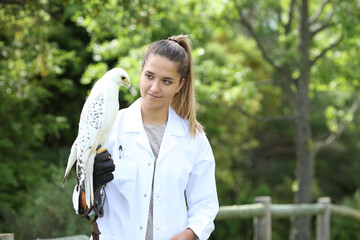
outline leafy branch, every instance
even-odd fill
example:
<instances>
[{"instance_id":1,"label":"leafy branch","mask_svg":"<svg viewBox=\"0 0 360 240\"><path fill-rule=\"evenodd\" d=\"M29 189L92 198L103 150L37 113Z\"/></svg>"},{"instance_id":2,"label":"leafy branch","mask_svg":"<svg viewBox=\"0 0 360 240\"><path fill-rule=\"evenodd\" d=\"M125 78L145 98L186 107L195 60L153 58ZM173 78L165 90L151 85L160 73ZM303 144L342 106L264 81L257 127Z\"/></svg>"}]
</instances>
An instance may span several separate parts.
<instances>
[{"instance_id":1,"label":"leafy branch","mask_svg":"<svg viewBox=\"0 0 360 240\"><path fill-rule=\"evenodd\" d=\"M296 0L292 0L290 4L290 8L289 12L288 21L286 25L285 23L285 34L288 34L290 32L291 28L291 26L293 19L294 8Z\"/></svg>"},{"instance_id":2,"label":"leafy branch","mask_svg":"<svg viewBox=\"0 0 360 240\"><path fill-rule=\"evenodd\" d=\"M0 4L17 4L22 5L26 2L23 0L0 0Z\"/></svg>"},{"instance_id":3,"label":"leafy branch","mask_svg":"<svg viewBox=\"0 0 360 240\"><path fill-rule=\"evenodd\" d=\"M335 26L337 24L330 22L332 17L334 13L333 11L331 12L327 15L327 17L317 29L313 31L311 31L311 36L313 37L320 32L325 29L329 27Z\"/></svg>"},{"instance_id":4,"label":"leafy branch","mask_svg":"<svg viewBox=\"0 0 360 240\"><path fill-rule=\"evenodd\" d=\"M262 43L257 35L254 30L251 24L247 20L244 15L240 7L241 6L236 5L238 9L240 17L240 23L247 29L249 33L253 38L257 44L257 45L261 52L265 60L276 69L279 69L279 66L276 65L274 61L270 57L267 53Z\"/></svg>"},{"instance_id":5,"label":"leafy branch","mask_svg":"<svg viewBox=\"0 0 360 240\"><path fill-rule=\"evenodd\" d=\"M259 117L249 113L240 106L235 104L231 105L224 104L201 100L197 102L203 105L213 107L224 108L229 109L237 111L246 117L253 120L261 122L280 121L291 121L293 120L293 116L281 116L263 117Z\"/></svg>"},{"instance_id":6,"label":"leafy branch","mask_svg":"<svg viewBox=\"0 0 360 240\"><path fill-rule=\"evenodd\" d=\"M321 141L315 143L314 154L315 154L335 141L343 132L348 124L348 122L343 118L338 125L338 126L337 130L328 136L325 140ZM347 112L352 115L355 113L358 108L360 104L360 97L356 99L355 99L352 105Z\"/></svg>"},{"instance_id":7,"label":"leafy branch","mask_svg":"<svg viewBox=\"0 0 360 240\"><path fill-rule=\"evenodd\" d=\"M324 10L325 6L331 2L331 0L325 0L317 10L318 11L315 11L314 15L309 18L308 21L309 24L313 24L317 21Z\"/></svg>"},{"instance_id":8,"label":"leafy branch","mask_svg":"<svg viewBox=\"0 0 360 240\"><path fill-rule=\"evenodd\" d=\"M340 44L343 39L344 35L342 33L341 36L335 41L326 48L325 48L310 62L311 66L313 65L321 58L330 50L336 47L336 46Z\"/></svg>"}]
</instances>

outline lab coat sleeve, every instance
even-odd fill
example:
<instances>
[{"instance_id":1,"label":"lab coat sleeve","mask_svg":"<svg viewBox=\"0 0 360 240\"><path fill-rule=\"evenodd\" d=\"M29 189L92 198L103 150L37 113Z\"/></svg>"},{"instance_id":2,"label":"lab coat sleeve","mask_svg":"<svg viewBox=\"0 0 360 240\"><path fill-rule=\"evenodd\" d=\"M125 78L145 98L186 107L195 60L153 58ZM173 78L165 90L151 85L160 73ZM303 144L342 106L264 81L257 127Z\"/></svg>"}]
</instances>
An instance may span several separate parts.
<instances>
[{"instance_id":1,"label":"lab coat sleeve","mask_svg":"<svg viewBox=\"0 0 360 240\"><path fill-rule=\"evenodd\" d=\"M193 230L200 240L207 240L214 229L214 220L218 212L219 208L215 179L215 162L211 147L205 135L206 134L201 134L199 139L198 152L195 166L191 172L189 177L189 181L186 190L186 194L188 206L188 228Z\"/></svg>"}]
</instances>

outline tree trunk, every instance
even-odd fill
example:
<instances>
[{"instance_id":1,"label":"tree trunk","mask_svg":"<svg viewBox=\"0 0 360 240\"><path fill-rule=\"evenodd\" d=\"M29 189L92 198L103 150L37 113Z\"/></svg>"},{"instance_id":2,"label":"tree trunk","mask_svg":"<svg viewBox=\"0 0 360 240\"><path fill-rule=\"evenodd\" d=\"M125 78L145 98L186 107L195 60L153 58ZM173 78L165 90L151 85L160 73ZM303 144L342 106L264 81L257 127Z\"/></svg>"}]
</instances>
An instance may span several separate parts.
<instances>
[{"instance_id":1,"label":"tree trunk","mask_svg":"<svg viewBox=\"0 0 360 240\"><path fill-rule=\"evenodd\" d=\"M296 177L298 184L298 190L295 195L295 203L311 203L311 190L313 178L313 173L314 157L312 153L312 136L309 115L309 89L310 71L311 65L309 57L309 50L311 41L311 37L308 24L308 0L302 0L300 6L300 30L299 28L300 38L299 50L300 58L300 77L296 84L297 90L294 105L294 119L296 134L295 132L296 154L297 162ZM290 238L292 240L311 240L310 227L310 217L297 217L292 223Z\"/></svg>"}]
</instances>

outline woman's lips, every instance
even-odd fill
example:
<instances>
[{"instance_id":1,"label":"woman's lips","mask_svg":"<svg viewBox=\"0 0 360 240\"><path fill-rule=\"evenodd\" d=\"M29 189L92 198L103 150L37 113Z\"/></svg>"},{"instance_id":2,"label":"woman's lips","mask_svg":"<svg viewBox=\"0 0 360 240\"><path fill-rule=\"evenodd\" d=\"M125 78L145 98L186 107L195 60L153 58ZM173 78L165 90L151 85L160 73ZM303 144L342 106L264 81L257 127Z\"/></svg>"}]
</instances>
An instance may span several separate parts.
<instances>
[{"instance_id":1,"label":"woman's lips","mask_svg":"<svg viewBox=\"0 0 360 240\"><path fill-rule=\"evenodd\" d=\"M159 96L152 94L148 93L149 96L153 98L161 98Z\"/></svg>"}]
</instances>

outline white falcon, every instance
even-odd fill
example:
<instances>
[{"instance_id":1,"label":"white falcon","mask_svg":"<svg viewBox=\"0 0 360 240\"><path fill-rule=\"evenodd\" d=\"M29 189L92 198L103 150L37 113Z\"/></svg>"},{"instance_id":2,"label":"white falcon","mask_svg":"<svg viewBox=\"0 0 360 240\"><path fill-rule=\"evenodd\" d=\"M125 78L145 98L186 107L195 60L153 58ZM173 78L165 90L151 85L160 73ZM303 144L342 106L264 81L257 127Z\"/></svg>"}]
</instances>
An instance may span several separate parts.
<instances>
[{"instance_id":1,"label":"white falcon","mask_svg":"<svg viewBox=\"0 0 360 240\"><path fill-rule=\"evenodd\" d=\"M88 214L94 203L93 175L94 159L99 147L104 145L113 126L119 107L118 97L120 85L130 89L130 79L126 71L120 68L114 68L104 74L94 85L83 107L80 117L79 128L77 137L72 146L64 176L63 185L74 163L77 162L76 166L77 180L78 181L77 190L79 198L77 202L81 204L75 209L78 215Z\"/></svg>"}]
</instances>

